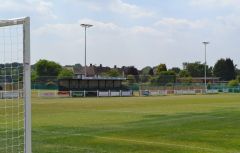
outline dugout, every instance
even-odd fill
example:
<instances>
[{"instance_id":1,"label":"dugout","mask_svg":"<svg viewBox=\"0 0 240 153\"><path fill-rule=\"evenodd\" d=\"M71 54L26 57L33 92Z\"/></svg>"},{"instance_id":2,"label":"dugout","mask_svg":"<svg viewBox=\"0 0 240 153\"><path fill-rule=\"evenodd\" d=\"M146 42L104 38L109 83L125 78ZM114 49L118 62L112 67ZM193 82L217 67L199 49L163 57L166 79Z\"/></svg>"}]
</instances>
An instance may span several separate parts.
<instances>
[{"instance_id":1,"label":"dugout","mask_svg":"<svg viewBox=\"0 0 240 153\"><path fill-rule=\"evenodd\" d=\"M67 78L59 79L58 82L58 90L61 91L98 91L96 90L106 91L113 90L111 91L127 90L127 89L122 83L127 79L125 78L109 78L91 77L87 77L83 78Z\"/></svg>"}]
</instances>

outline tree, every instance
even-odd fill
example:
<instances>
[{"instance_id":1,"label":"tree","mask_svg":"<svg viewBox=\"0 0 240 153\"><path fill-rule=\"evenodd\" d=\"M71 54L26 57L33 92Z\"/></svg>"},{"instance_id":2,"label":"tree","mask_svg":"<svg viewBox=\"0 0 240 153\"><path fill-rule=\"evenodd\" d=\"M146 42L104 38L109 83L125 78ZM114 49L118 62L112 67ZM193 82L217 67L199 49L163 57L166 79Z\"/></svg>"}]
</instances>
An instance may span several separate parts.
<instances>
[{"instance_id":1,"label":"tree","mask_svg":"<svg viewBox=\"0 0 240 153\"><path fill-rule=\"evenodd\" d=\"M238 87L239 85L239 81L237 80L231 80L230 82L229 80L228 87Z\"/></svg>"},{"instance_id":2,"label":"tree","mask_svg":"<svg viewBox=\"0 0 240 153\"><path fill-rule=\"evenodd\" d=\"M236 67L236 73L239 77L240 75L240 69L237 69Z\"/></svg>"},{"instance_id":3,"label":"tree","mask_svg":"<svg viewBox=\"0 0 240 153\"><path fill-rule=\"evenodd\" d=\"M150 76L154 75L154 73L153 68L149 71L149 75L152 75Z\"/></svg>"},{"instance_id":4,"label":"tree","mask_svg":"<svg viewBox=\"0 0 240 153\"><path fill-rule=\"evenodd\" d=\"M232 62L234 61L229 58L227 58L225 62L226 62L226 79L229 80L237 78L236 77L236 67L234 63Z\"/></svg>"},{"instance_id":5,"label":"tree","mask_svg":"<svg viewBox=\"0 0 240 153\"><path fill-rule=\"evenodd\" d=\"M44 76L58 76L62 69L62 66L59 64L53 61L43 60L39 60L35 65L35 70L36 72L39 77Z\"/></svg>"},{"instance_id":6,"label":"tree","mask_svg":"<svg viewBox=\"0 0 240 153\"><path fill-rule=\"evenodd\" d=\"M128 66L130 67L125 67L124 69L124 73L127 75L135 75L133 76L139 75L139 73L137 69L138 68L136 68L133 66Z\"/></svg>"},{"instance_id":7,"label":"tree","mask_svg":"<svg viewBox=\"0 0 240 153\"><path fill-rule=\"evenodd\" d=\"M140 71L141 73L139 80L141 83L145 83L150 81L151 77L153 74L153 70L150 66L146 66L148 67L145 67Z\"/></svg>"},{"instance_id":8,"label":"tree","mask_svg":"<svg viewBox=\"0 0 240 153\"><path fill-rule=\"evenodd\" d=\"M205 64L203 64L200 62L196 62L194 63L184 63L185 69L189 72L190 76L195 77L204 77L205 71ZM210 68L209 69L207 65L207 76L212 76L212 72Z\"/></svg>"},{"instance_id":9,"label":"tree","mask_svg":"<svg viewBox=\"0 0 240 153\"><path fill-rule=\"evenodd\" d=\"M151 75L140 75L139 81L142 83L146 83L150 81L152 77Z\"/></svg>"},{"instance_id":10,"label":"tree","mask_svg":"<svg viewBox=\"0 0 240 153\"><path fill-rule=\"evenodd\" d=\"M141 75L152 75L152 73L153 69L149 66L145 67L141 70Z\"/></svg>"},{"instance_id":11,"label":"tree","mask_svg":"<svg viewBox=\"0 0 240 153\"><path fill-rule=\"evenodd\" d=\"M162 71L158 76L152 79L151 83L154 84L158 84L156 85L162 84L160 85L165 85L169 83L175 83L176 81L176 75L174 71Z\"/></svg>"},{"instance_id":12,"label":"tree","mask_svg":"<svg viewBox=\"0 0 240 153\"><path fill-rule=\"evenodd\" d=\"M58 79L63 78L69 77L68 78L70 77L71 79L74 75L73 71L72 71L68 69L62 69L59 74L58 77Z\"/></svg>"},{"instance_id":13,"label":"tree","mask_svg":"<svg viewBox=\"0 0 240 153\"><path fill-rule=\"evenodd\" d=\"M31 73L31 81L35 82L37 80L38 76L35 70L32 70Z\"/></svg>"},{"instance_id":14,"label":"tree","mask_svg":"<svg viewBox=\"0 0 240 153\"><path fill-rule=\"evenodd\" d=\"M177 74L180 74L178 73L182 70L181 69L177 67L174 67L168 70L173 71Z\"/></svg>"},{"instance_id":15,"label":"tree","mask_svg":"<svg viewBox=\"0 0 240 153\"><path fill-rule=\"evenodd\" d=\"M129 84L132 84L136 82L135 78L136 77L132 75L128 75L127 78Z\"/></svg>"},{"instance_id":16,"label":"tree","mask_svg":"<svg viewBox=\"0 0 240 153\"><path fill-rule=\"evenodd\" d=\"M73 66L77 68L79 68L83 66L79 63L78 63Z\"/></svg>"},{"instance_id":17,"label":"tree","mask_svg":"<svg viewBox=\"0 0 240 153\"><path fill-rule=\"evenodd\" d=\"M120 75L119 71L116 69L112 69L107 72L106 73L107 76L112 77L119 77Z\"/></svg>"},{"instance_id":18,"label":"tree","mask_svg":"<svg viewBox=\"0 0 240 153\"><path fill-rule=\"evenodd\" d=\"M157 67L157 71L156 69L157 72L155 73L159 74L163 71L167 71L167 68L165 64L159 64Z\"/></svg>"},{"instance_id":19,"label":"tree","mask_svg":"<svg viewBox=\"0 0 240 153\"><path fill-rule=\"evenodd\" d=\"M135 77L135 79L133 80L138 81L139 79L139 73L138 69L133 66L128 66L130 67L123 67L124 73L124 74L128 76L129 75L131 75Z\"/></svg>"},{"instance_id":20,"label":"tree","mask_svg":"<svg viewBox=\"0 0 240 153\"><path fill-rule=\"evenodd\" d=\"M218 60L214 66L213 70L213 74L217 77L220 77L220 80L228 81L230 80L234 80L236 76L236 67L231 59L227 58L229 59L222 59Z\"/></svg>"},{"instance_id":21,"label":"tree","mask_svg":"<svg viewBox=\"0 0 240 153\"><path fill-rule=\"evenodd\" d=\"M183 77L181 78L186 77L190 77L190 73L186 70L181 70L179 73L179 77Z\"/></svg>"}]
</instances>

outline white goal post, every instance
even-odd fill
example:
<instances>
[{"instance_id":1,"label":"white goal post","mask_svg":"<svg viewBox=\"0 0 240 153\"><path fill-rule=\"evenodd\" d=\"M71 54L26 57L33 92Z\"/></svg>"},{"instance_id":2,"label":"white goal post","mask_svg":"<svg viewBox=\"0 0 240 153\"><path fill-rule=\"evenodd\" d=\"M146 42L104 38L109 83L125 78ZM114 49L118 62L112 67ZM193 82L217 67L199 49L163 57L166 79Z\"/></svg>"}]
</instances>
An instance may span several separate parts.
<instances>
[{"instance_id":1,"label":"white goal post","mask_svg":"<svg viewBox=\"0 0 240 153\"><path fill-rule=\"evenodd\" d=\"M23 17L23 18L4 20L0 20L0 153L32 153L31 142L31 76L30 53L30 17Z\"/></svg>"}]
</instances>

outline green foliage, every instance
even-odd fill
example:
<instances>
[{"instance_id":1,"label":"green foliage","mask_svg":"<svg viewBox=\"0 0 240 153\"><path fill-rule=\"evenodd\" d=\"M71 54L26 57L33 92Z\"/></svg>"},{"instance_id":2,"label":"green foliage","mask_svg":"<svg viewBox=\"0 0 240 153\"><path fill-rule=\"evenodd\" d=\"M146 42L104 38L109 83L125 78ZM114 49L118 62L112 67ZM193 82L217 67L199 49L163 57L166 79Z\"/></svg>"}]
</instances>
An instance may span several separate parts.
<instances>
[{"instance_id":1,"label":"green foliage","mask_svg":"<svg viewBox=\"0 0 240 153\"><path fill-rule=\"evenodd\" d=\"M65 77L70 78L68 77L72 78L74 75L73 71L66 69L62 69L58 76L58 79L63 78L67 78Z\"/></svg>"},{"instance_id":2,"label":"green foliage","mask_svg":"<svg viewBox=\"0 0 240 153\"><path fill-rule=\"evenodd\" d=\"M127 78L128 83L131 84L136 82L136 80L134 76L132 75L128 75Z\"/></svg>"},{"instance_id":3,"label":"green foliage","mask_svg":"<svg viewBox=\"0 0 240 153\"><path fill-rule=\"evenodd\" d=\"M225 81L234 80L236 76L236 68L232 60L228 58L229 59L222 59L218 60L214 66L213 70L213 74L217 77L220 77L220 79Z\"/></svg>"},{"instance_id":4,"label":"green foliage","mask_svg":"<svg viewBox=\"0 0 240 153\"><path fill-rule=\"evenodd\" d=\"M62 69L62 66L59 64L53 61L44 60L40 60L35 64L35 68L37 75L41 77L42 76L58 76Z\"/></svg>"},{"instance_id":5,"label":"green foliage","mask_svg":"<svg viewBox=\"0 0 240 153\"><path fill-rule=\"evenodd\" d=\"M133 75L134 76L134 80L135 82L139 80L139 73L138 69L133 66L128 66L130 67L125 67L124 70L125 75L130 76L128 75Z\"/></svg>"},{"instance_id":6,"label":"green foliage","mask_svg":"<svg viewBox=\"0 0 240 153\"><path fill-rule=\"evenodd\" d=\"M107 76L112 77L119 77L120 75L119 71L116 69L113 69L109 70L106 74Z\"/></svg>"},{"instance_id":7,"label":"green foliage","mask_svg":"<svg viewBox=\"0 0 240 153\"><path fill-rule=\"evenodd\" d=\"M159 75L161 72L166 71L167 71L167 69L166 64L161 64L157 66L156 74Z\"/></svg>"},{"instance_id":8,"label":"green foliage","mask_svg":"<svg viewBox=\"0 0 240 153\"><path fill-rule=\"evenodd\" d=\"M205 65L200 63L201 62L196 62L194 63L185 63L186 70L189 72L190 76L195 77L203 77L205 73ZM209 69L207 65L207 76L212 76L212 73L210 67Z\"/></svg>"},{"instance_id":9,"label":"green foliage","mask_svg":"<svg viewBox=\"0 0 240 153\"><path fill-rule=\"evenodd\" d=\"M237 79L240 83L240 75L239 76L238 74Z\"/></svg>"},{"instance_id":10,"label":"green foliage","mask_svg":"<svg viewBox=\"0 0 240 153\"><path fill-rule=\"evenodd\" d=\"M237 69L236 67L236 73L239 77L240 75L240 69Z\"/></svg>"},{"instance_id":11,"label":"green foliage","mask_svg":"<svg viewBox=\"0 0 240 153\"><path fill-rule=\"evenodd\" d=\"M238 87L239 85L239 81L237 80L231 80L230 82L229 80L228 87Z\"/></svg>"},{"instance_id":12,"label":"green foliage","mask_svg":"<svg viewBox=\"0 0 240 153\"><path fill-rule=\"evenodd\" d=\"M181 70L179 73L179 77L190 77L190 73L186 70Z\"/></svg>"},{"instance_id":13,"label":"green foliage","mask_svg":"<svg viewBox=\"0 0 240 153\"><path fill-rule=\"evenodd\" d=\"M175 83L176 81L176 75L174 71L162 71L157 77L153 77L151 81L152 84L159 85L165 85L171 83Z\"/></svg>"},{"instance_id":14,"label":"green foliage","mask_svg":"<svg viewBox=\"0 0 240 153\"><path fill-rule=\"evenodd\" d=\"M183 77L185 78L181 80L181 83L192 83L192 77Z\"/></svg>"},{"instance_id":15,"label":"green foliage","mask_svg":"<svg viewBox=\"0 0 240 153\"><path fill-rule=\"evenodd\" d=\"M153 76L153 68L152 68L149 66L145 67L141 70L141 75L139 76L139 80L141 83L145 83L150 81L151 79L152 74Z\"/></svg>"},{"instance_id":16,"label":"green foliage","mask_svg":"<svg viewBox=\"0 0 240 153\"><path fill-rule=\"evenodd\" d=\"M141 75L153 75L153 71L152 73L153 69L149 66L145 67L141 70Z\"/></svg>"},{"instance_id":17,"label":"green foliage","mask_svg":"<svg viewBox=\"0 0 240 153\"><path fill-rule=\"evenodd\" d=\"M145 83L150 81L152 77L151 75L141 75L139 79L139 80L141 83Z\"/></svg>"},{"instance_id":18,"label":"green foliage","mask_svg":"<svg viewBox=\"0 0 240 153\"><path fill-rule=\"evenodd\" d=\"M177 67L174 67L168 70L173 71L177 74L179 74L181 70L181 69Z\"/></svg>"},{"instance_id":19,"label":"green foliage","mask_svg":"<svg viewBox=\"0 0 240 153\"><path fill-rule=\"evenodd\" d=\"M83 67L82 66L82 65L78 63L73 66L77 68Z\"/></svg>"},{"instance_id":20,"label":"green foliage","mask_svg":"<svg viewBox=\"0 0 240 153\"><path fill-rule=\"evenodd\" d=\"M34 70L32 70L31 75L31 81L35 82L37 80L38 76L36 71Z\"/></svg>"}]
</instances>

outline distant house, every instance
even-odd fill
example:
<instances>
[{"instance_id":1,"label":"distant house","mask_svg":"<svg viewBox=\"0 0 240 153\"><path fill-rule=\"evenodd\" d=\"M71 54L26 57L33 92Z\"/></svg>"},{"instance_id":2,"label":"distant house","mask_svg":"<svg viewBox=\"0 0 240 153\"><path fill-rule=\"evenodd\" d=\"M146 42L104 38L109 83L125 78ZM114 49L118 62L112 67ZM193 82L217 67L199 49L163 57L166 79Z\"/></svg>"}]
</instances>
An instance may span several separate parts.
<instances>
[{"instance_id":1,"label":"distant house","mask_svg":"<svg viewBox=\"0 0 240 153\"><path fill-rule=\"evenodd\" d=\"M73 78L69 78L59 79L58 81L59 91L95 91L100 90L104 91L113 90L127 90L129 89L122 84L126 79L127 78L117 77L105 77L100 75L107 72L112 69L109 67L97 66L90 64L91 65L86 67L86 73L87 75L85 77L85 67L81 66L76 67L73 67L73 71L75 76ZM113 67L116 68L116 67L117 66Z\"/></svg>"},{"instance_id":2,"label":"distant house","mask_svg":"<svg viewBox=\"0 0 240 153\"><path fill-rule=\"evenodd\" d=\"M74 71L74 66L70 65L67 65L62 68L72 71L73 73Z\"/></svg>"},{"instance_id":3,"label":"distant house","mask_svg":"<svg viewBox=\"0 0 240 153\"><path fill-rule=\"evenodd\" d=\"M98 76L103 75L101 74L106 73L112 69L109 67L105 67L101 65L103 64L98 65L100 66L93 66L94 68L95 74Z\"/></svg>"},{"instance_id":4,"label":"distant house","mask_svg":"<svg viewBox=\"0 0 240 153\"><path fill-rule=\"evenodd\" d=\"M85 77L98 77L111 70L111 68L109 67L103 67L101 63L99 66L98 66L90 64L91 65L86 67L87 76ZM85 67L83 66L79 67L73 67L73 71L75 75L75 77L79 78L83 78L85 75ZM118 70L121 75L123 71L121 68L117 68L117 66L113 66L115 67L113 68Z\"/></svg>"},{"instance_id":5,"label":"distant house","mask_svg":"<svg viewBox=\"0 0 240 153\"><path fill-rule=\"evenodd\" d=\"M85 75L85 67L74 67L73 71L75 76L78 78L83 78ZM86 69L87 76L85 77L95 77L96 75L94 68L91 64L90 66L87 66Z\"/></svg>"}]
</instances>

